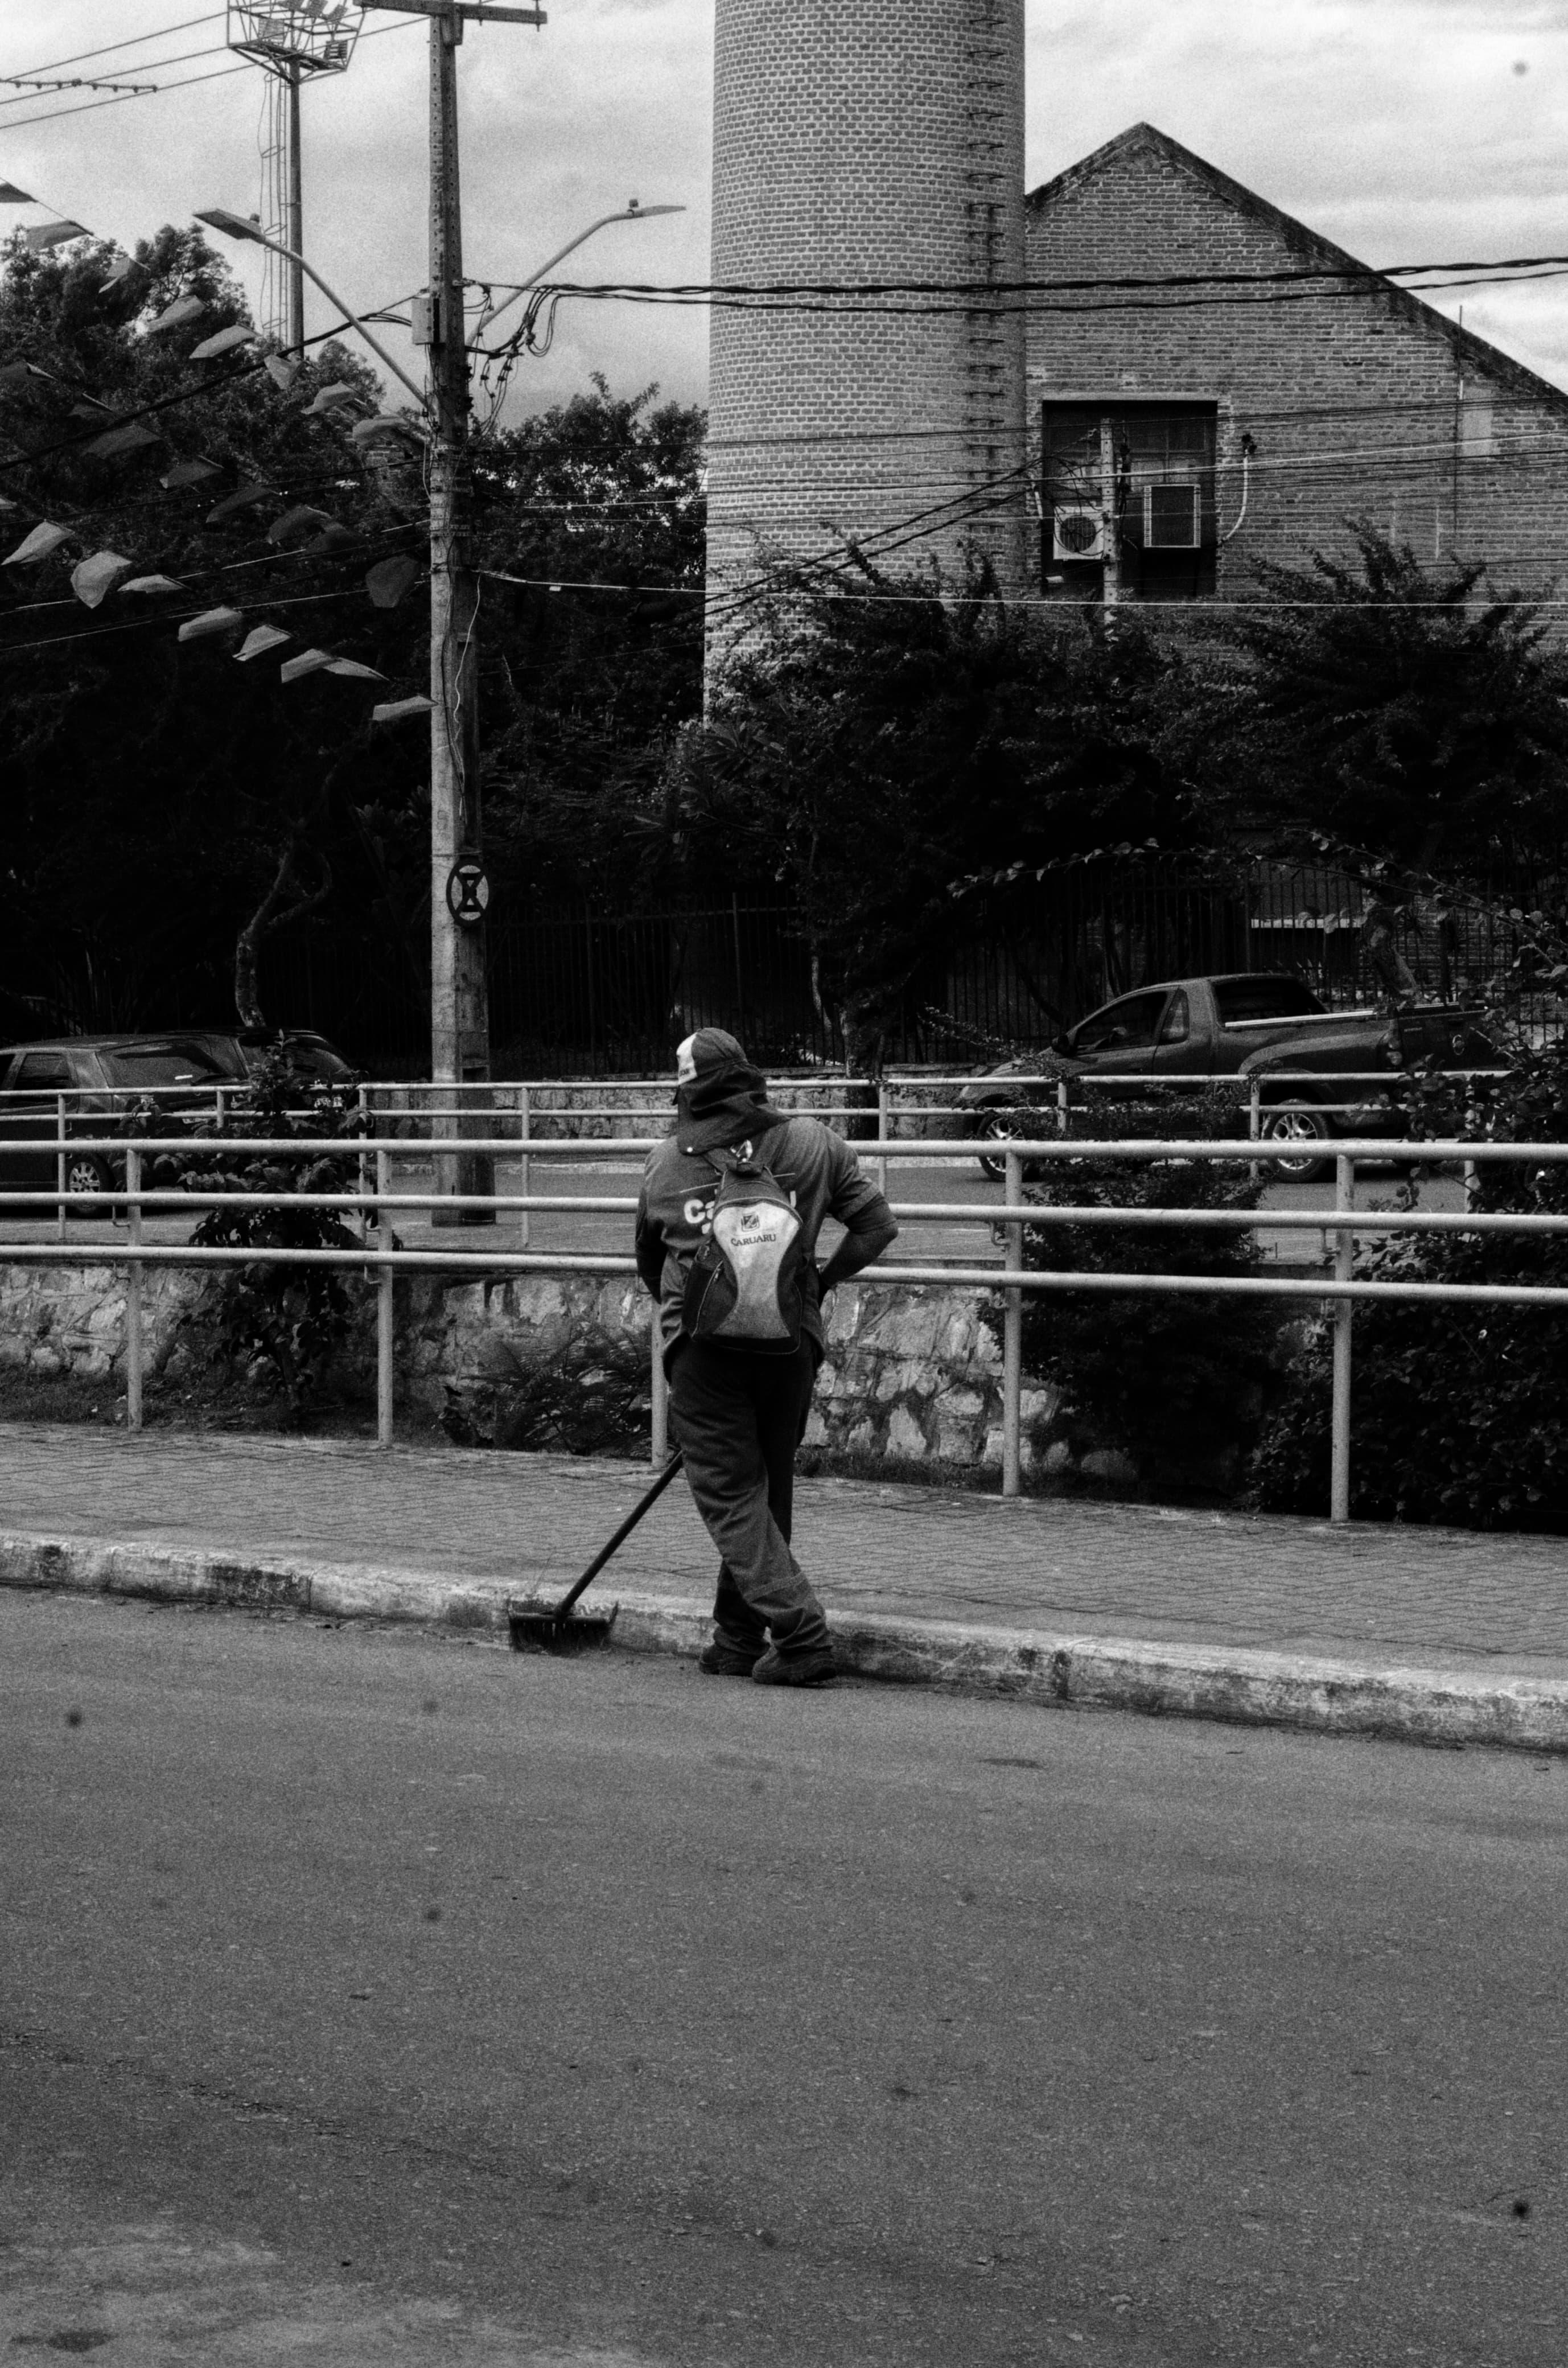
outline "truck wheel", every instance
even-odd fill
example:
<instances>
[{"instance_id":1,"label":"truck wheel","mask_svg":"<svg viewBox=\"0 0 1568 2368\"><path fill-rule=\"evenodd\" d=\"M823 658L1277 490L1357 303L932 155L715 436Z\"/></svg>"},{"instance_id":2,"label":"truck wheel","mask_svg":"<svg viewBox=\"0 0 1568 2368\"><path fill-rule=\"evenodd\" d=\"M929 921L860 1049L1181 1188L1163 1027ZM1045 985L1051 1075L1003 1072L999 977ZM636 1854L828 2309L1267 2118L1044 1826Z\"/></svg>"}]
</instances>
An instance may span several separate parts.
<instances>
[{"instance_id":1,"label":"truck wheel","mask_svg":"<svg viewBox=\"0 0 1568 2368\"><path fill-rule=\"evenodd\" d=\"M992 1105L981 1113L977 1131L983 1140L998 1144L1029 1139L1032 1133L1029 1113L1011 1106ZM1006 1181L1006 1164L1003 1158L982 1152L979 1156L979 1164L983 1173L992 1181Z\"/></svg>"},{"instance_id":2,"label":"truck wheel","mask_svg":"<svg viewBox=\"0 0 1568 2368\"><path fill-rule=\"evenodd\" d=\"M64 1177L66 1191L74 1193L108 1192L114 1189L114 1180L106 1161L100 1156L80 1153L66 1156ZM85 1212L92 1216L108 1213L101 1210Z\"/></svg>"},{"instance_id":3,"label":"truck wheel","mask_svg":"<svg viewBox=\"0 0 1568 2368\"><path fill-rule=\"evenodd\" d=\"M1292 1181L1317 1181L1335 1173L1335 1162L1317 1149L1307 1151L1305 1146L1319 1146L1330 1142L1333 1131L1327 1113L1311 1104L1294 1104L1264 1109L1260 1116L1260 1139L1268 1143L1303 1146L1301 1156L1278 1158L1269 1163L1275 1175Z\"/></svg>"}]
</instances>

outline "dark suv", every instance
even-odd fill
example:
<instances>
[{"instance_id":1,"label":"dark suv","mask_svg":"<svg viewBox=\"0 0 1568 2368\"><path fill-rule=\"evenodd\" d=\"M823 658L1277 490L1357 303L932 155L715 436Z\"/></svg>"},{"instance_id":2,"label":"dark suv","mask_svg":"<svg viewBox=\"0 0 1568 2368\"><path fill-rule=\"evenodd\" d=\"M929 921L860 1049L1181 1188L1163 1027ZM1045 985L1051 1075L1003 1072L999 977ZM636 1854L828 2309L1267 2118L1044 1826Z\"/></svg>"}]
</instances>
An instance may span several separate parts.
<instances>
[{"instance_id":1,"label":"dark suv","mask_svg":"<svg viewBox=\"0 0 1568 2368\"><path fill-rule=\"evenodd\" d=\"M184 1110L210 1109L215 1087L244 1084L249 1071L233 1038L213 1030L173 1030L162 1035L131 1034L45 1039L0 1050L0 1184L54 1183L58 1153L46 1138L57 1137L62 1095L65 1098L66 1189L79 1192L110 1190L124 1168L101 1153L70 1150L72 1138L100 1138L116 1132L114 1121L155 1088L154 1104L176 1130Z\"/></svg>"},{"instance_id":2,"label":"dark suv","mask_svg":"<svg viewBox=\"0 0 1568 2368\"><path fill-rule=\"evenodd\" d=\"M326 1038L306 1030L227 1032L203 1030L44 1039L0 1049L0 1189L55 1182L61 1097L64 1095L65 1187L72 1192L108 1192L124 1178L123 1160L97 1152L71 1150L72 1139L111 1137L126 1111L150 1101L159 1117L153 1132L180 1133L187 1114L210 1115L217 1088L247 1084L267 1052L279 1049L302 1092L321 1082L342 1086L354 1075Z\"/></svg>"}]
</instances>

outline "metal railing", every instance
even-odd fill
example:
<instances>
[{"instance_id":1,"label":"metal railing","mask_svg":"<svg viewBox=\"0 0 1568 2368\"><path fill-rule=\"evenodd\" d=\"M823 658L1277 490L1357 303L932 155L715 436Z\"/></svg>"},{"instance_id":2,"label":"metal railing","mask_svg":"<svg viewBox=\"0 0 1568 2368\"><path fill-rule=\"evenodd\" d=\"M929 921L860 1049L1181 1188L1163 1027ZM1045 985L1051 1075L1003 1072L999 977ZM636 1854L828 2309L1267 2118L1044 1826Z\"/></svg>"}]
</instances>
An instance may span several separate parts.
<instances>
[{"instance_id":1,"label":"metal railing","mask_svg":"<svg viewBox=\"0 0 1568 2368\"><path fill-rule=\"evenodd\" d=\"M901 1223L971 1224L999 1230L1006 1247L1002 1269L881 1263L858 1277L859 1286L971 1291L1002 1299L1002 1493L1016 1497L1022 1487L1022 1326L1025 1295L1060 1292L1259 1298L1332 1308L1334 1324L1331 1520L1349 1520L1354 1310L1374 1303L1568 1309L1568 1289L1532 1285L1369 1281L1354 1276L1356 1240L1437 1234L1527 1237L1568 1234L1568 1216L1355 1209L1358 1163L1397 1157L1424 1165L1568 1164L1568 1144L1350 1141L1336 1145L1335 1210L1268 1210L1267 1229L1332 1234L1336 1246L1332 1277L1291 1278L1036 1270L1024 1267L1025 1231L1070 1226L1227 1234L1258 1229L1259 1212L1039 1204L1024 1198L1025 1167L1085 1160L1151 1164L1172 1159L1254 1166L1290 1156L1253 1143L1123 1138L1099 1143L1056 1136L1006 1145L1004 1201L892 1202ZM0 1193L0 1214L8 1204L58 1201L81 1213L123 1210L127 1236L111 1244L0 1243L0 1264L123 1266L127 1273L124 1350L128 1428L142 1428L145 1371L142 1284L147 1269L326 1268L362 1273L377 1285L377 1444L390 1448L394 1437L394 1286L398 1273L631 1277L636 1269L630 1254L400 1247L391 1220L420 1211L481 1217L552 1212L632 1216L633 1198L510 1192L453 1194L393 1190L394 1167L446 1154L517 1158L517 1140L464 1136L404 1146L358 1138L203 1139L202 1156L318 1160L335 1156L361 1162L358 1189L309 1194L150 1188L143 1179L146 1158L190 1153L190 1138L80 1138L76 1150L125 1157L124 1187L85 1194L34 1188ZM148 1243L142 1230L148 1214L220 1210L332 1211L361 1220L366 1237L360 1247L298 1248ZM970 1161L972 1145L884 1139L858 1146L863 1166ZM651 1349L653 1457L662 1463L668 1450L667 1396L655 1323ZM573 1165L604 1160L607 1144L592 1141L552 1144L551 1156ZM623 1162L655 1147L653 1141L619 1139L608 1147ZM54 1139L40 1135L28 1147L47 1156Z\"/></svg>"}]
</instances>

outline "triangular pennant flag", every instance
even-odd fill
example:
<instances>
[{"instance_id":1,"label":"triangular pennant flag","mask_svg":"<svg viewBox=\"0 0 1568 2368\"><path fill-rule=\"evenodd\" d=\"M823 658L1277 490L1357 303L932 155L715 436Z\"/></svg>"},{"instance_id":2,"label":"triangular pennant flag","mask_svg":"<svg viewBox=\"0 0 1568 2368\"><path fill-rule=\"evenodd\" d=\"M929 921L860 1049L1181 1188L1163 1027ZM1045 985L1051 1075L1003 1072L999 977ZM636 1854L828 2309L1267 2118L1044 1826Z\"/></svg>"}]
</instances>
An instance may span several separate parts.
<instances>
[{"instance_id":1,"label":"triangular pennant flag","mask_svg":"<svg viewBox=\"0 0 1568 2368\"><path fill-rule=\"evenodd\" d=\"M221 473L216 464L200 459L189 459L176 462L158 481L164 488L173 490L202 483Z\"/></svg>"},{"instance_id":2,"label":"triangular pennant flag","mask_svg":"<svg viewBox=\"0 0 1568 2368\"><path fill-rule=\"evenodd\" d=\"M30 195L9 182L0 182L0 202L10 202L29 204L37 201Z\"/></svg>"},{"instance_id":3,"label":"triangular pennant flag","mask_svg":"<svg viewBox=\"0 0 1568 2368\"><path fill-rule=\"evenodd\" d=\"M187 588L182 580L162 574L131 577L119 587L123 594L159 595L176 593Z\"/></svg>"},{"instance_id":4,"label":"triangular pennant flag","mask_svg":"<svg viewBox=\"0 0 1568 2368\"><path fill-rule=\"evenodd\" d=\"M365 664L346 658L333 659L327 669L335 676L375 681L383 681L387 678L381 672Z\"/></svg>"},{"instance_id":5,"label":"triangular pennant flag","mask_svg":"<svg viewBox=\"0 0 1568 2368\"><path fill-rule=\"evenodd\" d=\"M136 267L133 258L122 255L110 268L105 278L99 284L99 293L106 293L124 281Z\"/></svg>"},{"instance_id":6,"label":"triangular pennant flag","mask_svg":"<svg viewBox=\"0 0 1568 2368\"><path fill-rule=\"evenodd\" d=\"M210 526L220 524L243 509L263 504L274 497L269 488L256 482L246 482L208 513L205 523Z\"/></svg>"},{"instance_id":7,"label":"triangular pennant flag","mask_svg":"<svg viewBox=\"0 0 1568 2368\"><path fill-rule=\"evenodd\" d=\"M68 416L87 421L100 421L107 416L111 417L115 416L113 405L97 399L89 397L69 405Z\"/></svg>"},{"instance_id":8,"label":"triangular pennant flag","mask_svg":"<svg viewBox=\"0 0 1568 2368\"><path fill-rule=\"evenodd\" d=\"M219 607L183 622L178 631L178 640L182 643L225 632L244 623L243 612L232 608Z\"/></svg>"},{"instance_id":9,"label":"triangular pennant flag","mask_svg":"<svg viewBox=\"0 0 1568 2368\"><path fill-rule=\"evenodd\" d=\"M371 712L371 723L392 723L433 712L433 702L426 696L413 696L401 700L378 704Z\"/></svg>"},{"instance_id":10,"label":"triangular pennant flag","mask_svg":"<svg viewBox=\"0 0 1568 2368\"><path fill-rule=\"evenodd\" d=\"M219 331L192 348L190 359L215 359L254 340L258 332L246 325L236 324Z\"/></svg>"},{"instance_id":11,"label":"triangular pennant flag","mask_svg":"<svg viewBox=\"0 0 1568 2368\"><path fill-rule=\"evenodd\" d=\"M332 654L318 648L311 648L282 665L279 670L279 680L286 684L329 666L334 663Z\"/></svg>"},{"instance_id":12,"label":"triangular pennant flag","mask_svg":"<svg viewBox=\"0 0 1568 2368\"><path fill-rule=\"evenodd\" d=\"M420 427L414 420L397 414L378 414L371 417L355 422L350 431L350 440L359 450L375 442L401 439L421 444L425 439Z\"/></svg>"},{"instance_id":13,"label":"triangular pennant flag","mask_svg":"<svg viewBox=\"0 0 1568 2368\"><path fill-rule=\"evenodd\" d=\"M349 530L335 521L331 521L304 548L306 555L328 555L352 546L357 539Z\"/></svg>"},{"instance_id":14,"label":"triangular pennant flag","mask_svg":"<svg viewBox=\"0 0 1568 2368\"><path fill-rule=\"evenodd\" d=\"M359 390L347 382L335 382L320 390L306 409L303 416L308 417L327 413L347 404L361 400Z\"/></svg>"},{"instance_id":15,"label":"triangular pennant flag","mask_svg":"<svg viewBox=\"0 0 1568 2368\"><path fill-rule=\"evenodd\" d=\"M268 529L267 540L271 543L283 545L313 528L331 524L328 513L308 505L297 505L285 511Z\"/></svg>"},{"instance_id":16,"label":"triangular pennant flag","mask_svg":"<svg viewBox=\"0 0 1568 2368\"><path fill-rule=\"evenodd\" d=\"M365 577L366 588L373 604L381 609L395 608L420 575L420 563L410 554L397 554L378 562L368 570Z\"/></svg>"},{"instance_id":17,"label":"triangular pennant flag","mask_svg":"<svg viewBox=\"0 0 1568 2368\"><path fill-rule=\"evenodd\" d=\"M22 359L0 366L0 387L16 387L31 379L47 380L50 375L36 365Z\"/></svg>"},{"instance_id":18,"label":"triangular pennant flag","mask_svg":"<svg viewBox=\"0 0 1568 2368\"><path fill-rule=\"evenodd\" d=\"M46 558L66 541L76 539L71 530L45 520L33 529L19 545L1 564L6 565L29 564Z\"/></svg>"},{"instance_id":19,"label":"triangular pennant flag","mask_svg":"<svg viewBox=\"0 0 1568 2368\"><path fill-rule=\"evenodd\" d=\"M91 234L83 225L72 221L58 221L22 232L22 244L32 253L46 252L59 245Z\"/></svg>"},{"instance_id":20,"label":"triangular pennant flag","mask_svg":"<svg viewBox=\"0 0 1568 2368\"><path fill-rule=\"evenodd\" d=\"M163 438L138 422L131 422L112 430L92 440L85 448L87 453L103 458L120 457L137 450L159 445Z\"/></svg>"},{"instance_id":21,"label":"triangular pennant flag","mask_svg":"<svg viewBox=\"0 0 1568 2368\"><path fill-rule=\"evenodd\" d=\"M300 364L282 356L274 354L264 357L264 367L269 376L281 392L289 393L299 374Z\"/></svg>"},{"instance_id":22,"label":"triangular pennant flag","mask_svg":"<svg viewBox=\"0 0 1568 2368\"><path fill-rule=\"evenodd\" d=\"M289 642L292 637L287 632L276 627L264 624L252 630L235 655L237 661L247 662Z\"/></svg>"},{"instance_id":23,"label":"triangular pennant flag","mask_svg":"<svg viewBox=\"0 0 1568 2368\"><path fill-rule=\"evenodd\" d=\"M135 563L110 551L103 550L94 553L79 564L71 575L71 586L77 598L90 609L96 609L124 577L131 574Z\"/></svg>"},{"instance_id":24,"label":"triangular pennant flag","mask_svg":"<svg viewBox=\"0 0 1568 2368\"><path fill-rule=\"evenodd\" d=\"M193 295L187 295L177 299L150 324L143 334L150 336L163 334L183 325L201 315L208 308L205 301Z\"/></svg>"}]
</instances>

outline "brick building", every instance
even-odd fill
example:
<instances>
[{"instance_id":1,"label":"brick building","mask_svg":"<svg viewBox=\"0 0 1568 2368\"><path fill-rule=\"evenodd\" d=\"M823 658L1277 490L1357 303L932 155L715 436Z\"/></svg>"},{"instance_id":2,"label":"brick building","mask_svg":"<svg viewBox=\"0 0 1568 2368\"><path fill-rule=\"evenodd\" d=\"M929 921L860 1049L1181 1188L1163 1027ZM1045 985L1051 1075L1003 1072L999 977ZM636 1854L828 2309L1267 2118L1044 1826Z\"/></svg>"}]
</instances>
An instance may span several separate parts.
<instances>
[{"instance_id":1,"label":"brick building","mask_svg":"<svg viewBox=\"0 0 1568 2368\"><path fill-rule=\"evenodd\" d=\"M1300 564L1311 550L1348 551L1347 518L1368 518L1423 557L1485 558L1497 584L1546 593L1568 557L1568 396L1145 123L1137 125L1032 193L1027 200L1028 384L1041 479L1041 513L1031 588L1067 600L1094 597L1106 584L1106 485L1118 520L1112 582L1122 598L1172 605L1247 599L1258 559Z\"/></svg>"},{"instance_id":2,"label":"brick building","mask_svg":"<svg viewBox=\"0 0 1568 2368\"><path fill-rule=\"evenodd\" d=\"M1023 268L1024 0L722 0L717 10L712 275L716 287L935 282L975 291L939 309L916 303L873 311L827 296L767 309L715 305L710 342L710 615L722 620L725 593L754 574L758 551L831 552L847 533L903 564L917 552L955 560L960 538L989 549L1008 588L1024 589L1029 564L1023 316L1014 302L985 297L987 285L1019 281Z\"/></svg>"}]
</instances>

